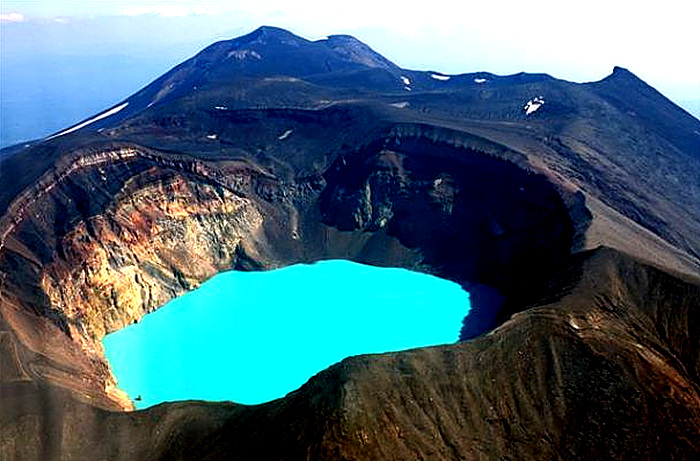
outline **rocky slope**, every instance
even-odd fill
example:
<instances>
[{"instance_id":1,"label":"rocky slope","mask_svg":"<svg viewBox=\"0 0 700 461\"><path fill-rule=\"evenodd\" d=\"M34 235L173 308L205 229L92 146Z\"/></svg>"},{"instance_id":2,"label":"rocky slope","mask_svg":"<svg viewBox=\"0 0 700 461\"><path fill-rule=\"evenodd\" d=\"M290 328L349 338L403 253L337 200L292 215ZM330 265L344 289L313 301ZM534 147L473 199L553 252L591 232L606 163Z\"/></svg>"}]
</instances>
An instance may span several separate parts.
<instances>
[{"instance_id":1,"label":"rocky slope","mask_svg":"<svg viewBox=\"0 0 700 461\"><path fill-rule=\"evenodd\" d=\"M3 457L26 459L70 457L74 459L288 459L582 459L691 459L697 455L700 423L698 376L697 306L700 301L700 283L688 283L611 250L598 250L580 255L553 282L562 293L559 301L545 301L514 317L489 334L467 343L388 354L352 357L320 373L299 390L268 404L250 407L223 403L187 402L162 405L135 413L106 412L77 401L71 393L53 386L37 387L28 382L4 386L1 443ZM20 405L40 395L45 404Z\"/></svg>"},{"instance_id":2,"label":"rocky slope","mask_svg":"<svg viewBox=\"0 0 700 461\"><path fill-rule=\"evenodd\" d=\"M623 68L600 82L582 85L538 75L497 76L485 73L450 76L401 69L352 37L338 36L312 43L280 29L264 27L246 36L212 45L113 109L24 149L7 149L0 167L0 459L469 459L690 458L700 450L698 307L700 303L700 124ZM286 398L256 407L217 403L175 403L135 413L111 375L99 341L107 333L127 325L224 269L258 270L331 257L424 271L457 281L471 292L474 306L464 325L461 344L385 355L351 358L325 371Z\"/></svg>"}]
</instances>

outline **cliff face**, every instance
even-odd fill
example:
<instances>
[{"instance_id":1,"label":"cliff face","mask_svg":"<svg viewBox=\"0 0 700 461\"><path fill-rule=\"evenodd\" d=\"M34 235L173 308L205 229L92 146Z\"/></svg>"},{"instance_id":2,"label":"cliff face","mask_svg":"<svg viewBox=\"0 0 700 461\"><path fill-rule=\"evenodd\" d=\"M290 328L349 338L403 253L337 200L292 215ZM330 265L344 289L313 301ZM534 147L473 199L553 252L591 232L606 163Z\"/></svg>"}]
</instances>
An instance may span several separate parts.
<instances>
[{"instance_id":1,"label":"cliff face","mask_svg":"<svg viewBox=\"0 0 700 461\"><path fill-rule=\"evenodd\" d=\"M697 225L697 123L672 110L653 111L663 98L626 73L588 87L537 75L464 75L441 81L428 73L403 70L347 36L313 43L274 28L264 28L248 36L216 44L134 95L117 114L2 157L0 172L0 459L467 459L692 458L700 449L698 312L700 296ZM138 412L117 388L99 342L104 335L129 324L224 269L259 270L332 257L424 271L461 283L471 294L473 308L463 327L463 344L349 359L324 371L283 399L256 407L219 403L173 403ZM620 89L633 88L648 111L643 118L629 115L630 103L621 101ZM545 102L534 112L524 112L523 103L542 94ZM651 130L650 125L669 114L673 116ZM617 248L583 252L601 244ZM675 126L683 135L672 140Z\"/></svg>"},{"instance_id":2,"label":"cliff face","mask_svg":"<svg viewBox=\"0 0 700 461\"><path fill-rule=\"evenodd\" d=\"M157 151L134 146L85 154L40 181L41 185L12 204L15 216L6 228L1 266L6 268L5 297L31 309L69 337L96 368L106 371L100 340L106 334L139 320L142 316L196 286L219 271L235 268L246 270L276 267L296 261L342 258L427 271L469 285L475 283L492 287L507 296L517 293L524 298L537 296L553 267L565 259L571 249L575 231L572 217L583 204L534 171L515 153L468 136L414 126L397 129L359 149L336 154L326 169L295 177L281 177L275 170L255 163L254 159L206 160L181 157L172 159ZM550 263L523 276L522 269L535 257ZM102 371L95 391L114 387L113 379Z\"/></svg>"},{"instance_id":3,"label":"cliff face","mask_svg":"<svg viewBox=\"0 0 700 461\"><path fill-rule=\"evenodd\" d=\"M80 325L85 329L79 333L97 341L107 333L139 320L145 314L164 304L170 299L184 293L221 270L235 267L243 240L255 240L262 223L262 216L250 202L223 188L197 182L176 174L170 175L149 169L137 177L130 178L125 190L116 197L114 203L104 213L82 221L61 240L62 257L46 267L42 279L42 286L54 308L62 310L71 325ZM140 182L137 188L130 190L133 182Z\"/></svg>"},{"instance_id":4,"label":"cliff face","mask_svg":"<svg viewBox=\"0 0 700 461\"><path fill-rule=\"evenodd\" d=\"M18 398L38 395L21 388L2 394L3 412L0 416L0 455L22 459L59 458L69 453L74 459L87 460L107 456L111 459L389 459L578 459L582 457L636 459L692 459L698 451L700 411L697 327L700 281L686 282L611 250L603 249L578 255L553 281L553 290L566 293L554 302L544 301L514 317L486 336L461 344L350 358L316 375L306 385L282 399L252 408L228 403L180 402L129 413L102 411L76 401L70 393L54 386L39 388L50 406L51 421L46 420L47 407L15 406ZM25 434L37 434L33 444Z\"/></svg>"},{"instance_id":5,"label":"cliff face","mask_svg":"<svg viewBox=\"0 0 700 461\"><path fill-rule=\"evenodd\" d=\"M38 284L48 299L37 300L37 309L52 310L76 338L100 339L104 334L136 321L144 314L192 288L219 271L232 268L274 267L304 255L305 261L335 256L333 245L306 238L326 227L357 233L356 239L368 234L383 233L396 240L398 245L420 254L422 267L457 281L486 283L506 292L520 290L537 277L516 277L517 268L535 255L555 262L570 252L574 230L564 199L544 177L507 159L508 155L482 152L466 146L430 138L419 129L376 140L363 150L339 154L327 170L286 180L249 161L216 162L196 160L166 161L161 154L137 148L123 150L128 156L101 152L80 160L63 172L51 174L53 182L36 190L24 203L16 202L17 218L6 228L5 246L17 256L42 265ZM381 263L383 249L371 257ZM538 227L531 232L522 232L529 226ZM32 239L31 249L22 242ZM531 245L518 243L525 237Z\"/></svg>"}]
</instances>

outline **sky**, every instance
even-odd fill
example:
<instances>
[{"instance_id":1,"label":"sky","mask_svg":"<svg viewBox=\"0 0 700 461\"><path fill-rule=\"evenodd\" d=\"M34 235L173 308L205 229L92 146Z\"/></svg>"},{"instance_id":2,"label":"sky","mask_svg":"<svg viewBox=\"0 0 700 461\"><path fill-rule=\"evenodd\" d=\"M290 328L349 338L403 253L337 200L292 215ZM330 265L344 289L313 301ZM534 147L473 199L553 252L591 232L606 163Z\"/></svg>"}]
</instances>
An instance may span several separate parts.
<instances>
[{"instance_id":1,"label":"sky","mask_svg":"<svg viewBox=\"0 0 700 461\"><path fill-rule=\"evenodd\" d=\"M141 75L132 85L143 85L214 41L236 37L263 25L280 26L311 40L332 34L346 33L354 35L397 64L406 68L454 73L488 71L499 74L526 72L544 72L558 78L580 82L599 80L611 73L614 65L625 67L700 118L700 60L696 55L700 42L695 0L666 0L662 2L595 0L568 2L560 0L491 0L451 2L427 2L356 0L352 2L272 0L268 1L66 0L2 0L0 8L0 63L5 69L0 75L20 61L27 62L66 57L117 56L134 60L135 72Z\"/></svg>"}]
</instances>

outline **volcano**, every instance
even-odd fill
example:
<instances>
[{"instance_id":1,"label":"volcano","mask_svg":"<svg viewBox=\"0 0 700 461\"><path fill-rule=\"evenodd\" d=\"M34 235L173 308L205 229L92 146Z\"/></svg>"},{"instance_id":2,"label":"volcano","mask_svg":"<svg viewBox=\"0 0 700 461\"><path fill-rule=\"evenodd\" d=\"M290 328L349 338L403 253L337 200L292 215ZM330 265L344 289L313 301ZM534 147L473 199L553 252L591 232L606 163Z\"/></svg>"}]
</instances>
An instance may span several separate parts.
<instances>
[{"instance_id":1,"label":"volcano","mask_svg":"<svg viewBox=\"0 0 700 461\"><path fill-rule=\"evenodd\" d=\"M213 44L122 102L47 138L3 149L0 161L0 459L70 459L267 459L392 460L421 459L694 459L700 448L700 122L626 69L616 68L601 81L580 84L541 74L445 73L402 69L354 37L340 34L312 42L279 28L262 27L247 35ZM456 281L471 293L472 310L464 321L460 343L395 353L351 357L323 371L286 397L260 405L196 401L172 402L137 412L115 382L99 341L224 270L263 270L325 259L345 259L373 265L409 268Z\"/></svg>"}]
</instances>

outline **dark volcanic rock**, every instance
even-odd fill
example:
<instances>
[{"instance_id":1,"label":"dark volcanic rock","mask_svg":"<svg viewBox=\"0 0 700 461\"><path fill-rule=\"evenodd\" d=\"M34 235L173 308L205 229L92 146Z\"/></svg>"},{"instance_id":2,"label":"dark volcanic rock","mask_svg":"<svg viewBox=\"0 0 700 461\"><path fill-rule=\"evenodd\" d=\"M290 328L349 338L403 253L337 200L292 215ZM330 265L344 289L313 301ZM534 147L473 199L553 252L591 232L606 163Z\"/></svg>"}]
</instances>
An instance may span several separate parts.
<instances>
[{"instance_id":1,"label":"dark volcanic rock","mask_svg":"<svg viewBox=\"0 0 700 461\"><path fill-rule=\"evenodd\" d=\"M619 67L605 80L582 85L533 74L502 76L484 73L434 78L435 73L403 70L351 36L332 36L314 43L277 28L263 27L245 36L213 44L119 105L121 110L81 128L0 154L0 459L569 459L592 458L691 459L700 451L700 344L697 337L700 296L700 124L631 73ZM105 334L129 324L224 269L259 270L332 257L429 272L459 282L472 293L473 307L456 345L348 359L324 371L285 398L259 406L182 401L132 413L130 400L116 387L99 342ZM523 109L529 101L541 101L534 112Z\"/></svg>"},{"instance_id":2,"label":"dark volcanic rock","mask_svg":"<svg viewBox=\"0 0 700 461\"><path fill-rule=\"evenodd\" d=\"M2 415L5 454L14 452L21 459L63 457L69 452L74 459L239 459L506 459L579 459L585 457L608 459L691 459L697 454L700 423L697 386L699 347L692 327L697 327L700 284L682 281L611 250L602 249L578 256L556 282L567 287L568 293L555 303L539 305L517 315L487 336L465 343L390 354L352 357L318 374L299 390L278 401L252 407L221 403L186 402L162 405L134 413L109 413L73 400L69 392L52 387L32 389L29 383L7 385L2 402L4 411ZM51 405L16 406L18 401L35 401L42 394ZM35 444L28 444L27 434L36 434Z\"/></svg>"}]
</instances>

